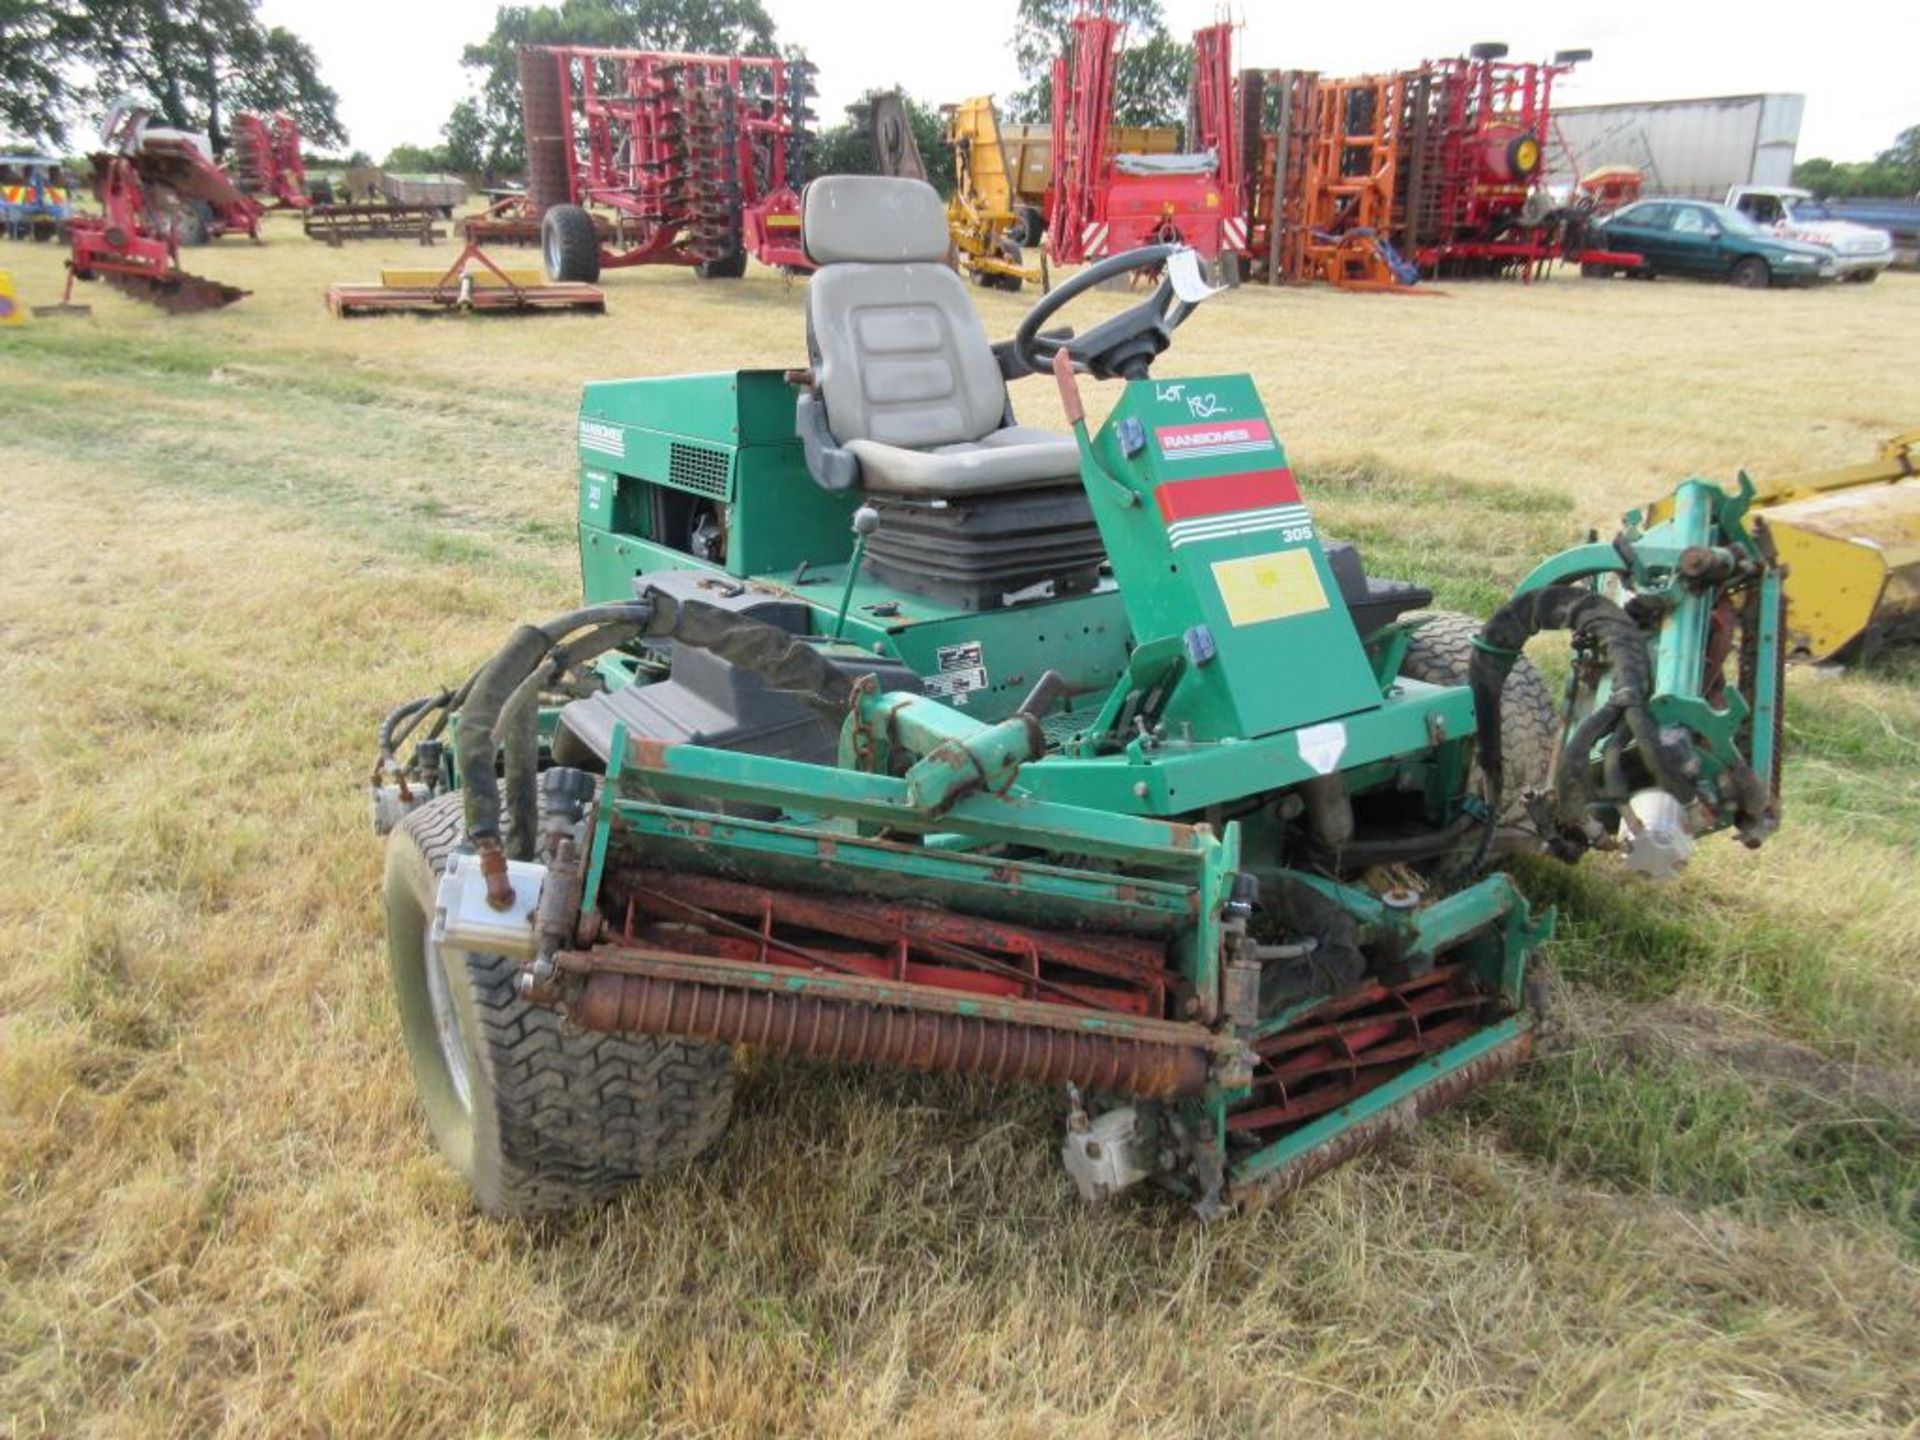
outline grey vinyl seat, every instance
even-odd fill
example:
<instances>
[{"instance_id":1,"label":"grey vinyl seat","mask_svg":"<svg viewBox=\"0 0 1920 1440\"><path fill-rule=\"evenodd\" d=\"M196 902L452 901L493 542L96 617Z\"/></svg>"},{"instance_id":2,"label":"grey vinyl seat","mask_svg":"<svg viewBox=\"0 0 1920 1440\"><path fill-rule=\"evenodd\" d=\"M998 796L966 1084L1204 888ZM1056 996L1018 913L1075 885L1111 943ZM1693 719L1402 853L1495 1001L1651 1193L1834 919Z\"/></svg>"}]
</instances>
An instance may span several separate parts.
<instances>
[{"instance_id":1,"label":"grey vinyl seat","mask_svg":"<svg viewBox=\"0 0 1920 1440\"><path fill-rule=\"evenodd\" d=\"M1067 435L1012 423L1003 367L959 276L945 262L950 244L945 209L934 189L922 181L868 176L828 176L810 182L802 198L802 232L805 251L818 267L810 281L808 299L809 340L815 384L830 444L857 462L857 482L869 492L929 499L950 499L1070 483L1078 478L1077 443Z\"/></svg>"}]
</instances>

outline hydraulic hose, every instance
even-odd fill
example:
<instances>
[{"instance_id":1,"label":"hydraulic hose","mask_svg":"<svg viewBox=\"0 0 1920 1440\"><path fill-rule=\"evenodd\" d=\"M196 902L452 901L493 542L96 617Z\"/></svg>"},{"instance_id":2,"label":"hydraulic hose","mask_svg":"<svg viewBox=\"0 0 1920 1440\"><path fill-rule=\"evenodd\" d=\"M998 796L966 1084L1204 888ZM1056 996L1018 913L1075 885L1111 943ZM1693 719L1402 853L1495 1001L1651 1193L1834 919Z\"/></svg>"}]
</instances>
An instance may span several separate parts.
<instances>
[{"instance_id":1,"label":"hydraulic hose","mask_svg":"<svg viewBox=\"0 0 1920 1440\"><path fill-rule=\"evenodd\" d=\"M778 627L702 602L651 590L639 600L586 607L516 631L505 647L464 686L456 753L465 793L464 815L468 837L480 854L491 897L501 908L511 902L505 867L507 857L530 858L533 848L537 810L538 696L556 660L562 670L630 639L645 637L701 648L763 676L771 687L790 692L827 716L843 715L851 700L853 679L805 640ZM500 823L508 799L514 814L511 844L503 840ZM591 625L594 631L570 647L567 641ZM496 761L505 747L504 777L496 774Z\"/></svg>"},{"instance_id":2,"label":"hydraulic hose","mask_svg":"<svg viewBox=\"0 0 1920 1440\"><path fill-rule=\"evenodd\" d=\"M1585 718L1567 739L1555 789L1556 806L1563 822L1580 821L1593 797L1589 768L1583 761L1599 743L1630 736L1662 787L1684 802L1692 798L1692 790L1647 708L1653 685L1653 666L1646 639L1630 615L1613 600L1582 586L1561 583L1517 596L1493 614L1477 637L1467 677L1477 713L1477 755L1488 789L1487 804L1499 815L1503 788L1501 697L1505 681L1528 639L1544 631L1568 631L1599 655L1611 681L1607 702Z\"/></svg>"}]
</instances>

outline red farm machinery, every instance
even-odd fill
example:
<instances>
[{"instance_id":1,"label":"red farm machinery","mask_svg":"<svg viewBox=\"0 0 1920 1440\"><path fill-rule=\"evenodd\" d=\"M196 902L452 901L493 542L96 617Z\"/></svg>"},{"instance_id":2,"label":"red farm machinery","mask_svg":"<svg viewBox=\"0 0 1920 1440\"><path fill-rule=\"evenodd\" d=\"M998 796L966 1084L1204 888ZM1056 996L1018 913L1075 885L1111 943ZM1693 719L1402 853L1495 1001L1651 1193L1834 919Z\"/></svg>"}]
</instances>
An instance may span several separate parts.
<instances>
[{"instance_id":1,"label":"red farm machinery","mask_svg":"<svg viewBox=\"0 0 1920 1440\"><path fill-rule=\"evenodd\" d=\"M521 50L520 73L529 173L526 209L517 217L501 211L496 227L537 222L548 273L556 280L593 282L603 268L653 264L685 265L704 278L738 278L749 256L793 273L812 269L800 241L798 190L805 177L811 146L813 66L775 58L568 47L529 47ZM611 213L611 225L587 207ZM490 229L469 238L496 238Z\"/></svg>"},{"instance_id":2,"label":"red farm machinery","mask_svg":"<svg viewBox=\"0 0 1920 1440\"><path fill-rule=\"evenodd\" d=\"M305 211L311 205L301 147L301 135L296 121L284 112L265 116L243 112L235 117L232 133L231 173L241 190L269 209Z\"/></svg>"},{"instance_id":3,"label":"red farm machinery","mask_svg":"<svg viewBox=\"0 0 1920 1440\"><path fill-rule=\"evenodd\" d=\"M1546 149L1552 137L1552 92L1555 81L1591 56L1587 50L1561 51L1549 62L1510 62L1501 43L1474 45L1468 56L1425 62L1411 71L1333 80L1308 71L1283 72L1274 78L1280 96L1254 189L1255 254L1270 283L1320 281L1356 289L1395 289L1424 277L1533 276L1556 261L1632 265L1640 258L1589 249L1590 201L1557 202L1544 186Z\"/></svg>"},{"instance_id":4,"label":"red farm machinery","mask_svg":"<svg viewBox=\"0 0 1920 1440\"><path fill-rule=\"evenodd\" d=\"M112 110L102 131L103 149L92 157L94 191L103 212L96 216L75 216L70 223L69 281L63 307L71 301L72 280L101 279L125 292L176 313L222 307L243 297L247 291L183 272L178 264L179 248L237 232L258 239L263 206L212 160L203 137L157 123L148 110L122 104Z\"/></svg>"},{"instance_id":5,"label":"red farm machinery","mask_svg":"<svg viewBox=\"0 0 1920 1440\"><path fill-rule=\"evenodd\" d=\"M1116 153L1112 135L1115 79L1124 45L1125 26L1102 10L1083 10L1074 18L1068 52L1055 60L1053 72L1052 191L1047 250L1055 264L1078 264L1148 245L1179 242L1191 247L1210 263L1246 252L1248 229L1242 177L1241 92L1232 70L1231 25L1222 23L1195 32L1188 154Z\"/></svg>"}]
</instances>

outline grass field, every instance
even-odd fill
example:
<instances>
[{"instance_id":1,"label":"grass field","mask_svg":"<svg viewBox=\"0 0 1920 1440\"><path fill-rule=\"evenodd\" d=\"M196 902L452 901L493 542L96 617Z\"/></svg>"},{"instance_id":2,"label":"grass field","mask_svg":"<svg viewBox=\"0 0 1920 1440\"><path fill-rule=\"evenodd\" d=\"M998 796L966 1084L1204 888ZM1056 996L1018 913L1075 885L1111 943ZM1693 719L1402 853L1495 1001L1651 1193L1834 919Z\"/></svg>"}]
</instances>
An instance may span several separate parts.
<instances>
[{"instance_id":1,"label":"grass field","mask_svg":"<svg viewBox=\"0 0 1920 1440\"><path fill-rule=\"evenodd\" d=\"M359 787L383 706L474 665L519 621L574 596L572 410L583 379L800 361L804 287L765 273L707 286L678 271L612 275L607 318L332 321L321 287L421 259L409 244L325 250L278 221L265 248L229 242L192 254L191 268L256 292L222 314L172 319L90 286L94 314L0 331L0 542L0 1434L1123 1435L1915 1433L1920 1407L1920 661L1893 655L1850 675L1792 677L1785 831L1758 856L1716 839L1674 887L1638 884L1601 860L1567 873L1529 865L1528 890L1562 906L1554 1032L1532 1067L1277 1210L1204 1228L1168 1200L1082 1209L1058 1164L1055 1098L961 1082L751 1062L728 1137L710 1160L597 1213L535 1226L477 1219L416 1112L382 967L377 844ZM1161 373L1254 372L1326 529L1366 542L1375 569L1431 580L1447 604L1485 611L1532 561L1695 470L1718 478L1848 462L1915 422L1920 277L1762 295L1668 282L1462 287L1430 301L1244 290L1206 307L1182 332ZM54 298L60 258L51 246L0 245L29 302ZM1059 423L1048 386L1015 392L1023 421ZM980 293L991 332L1012 331L1018 300Z\"/></svg>"}]
</instances>

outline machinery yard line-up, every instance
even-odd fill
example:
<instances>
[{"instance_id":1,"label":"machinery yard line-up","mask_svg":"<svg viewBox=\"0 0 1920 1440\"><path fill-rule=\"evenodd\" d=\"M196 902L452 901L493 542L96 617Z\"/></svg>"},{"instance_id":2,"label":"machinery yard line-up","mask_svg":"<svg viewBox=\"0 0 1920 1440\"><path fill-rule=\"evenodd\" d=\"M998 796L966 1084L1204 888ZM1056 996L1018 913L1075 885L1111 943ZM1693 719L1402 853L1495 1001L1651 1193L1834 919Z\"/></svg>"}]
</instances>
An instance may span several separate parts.
<instances>
[{"instance_id":1,"label":"machinery yard line-up","mask_svg":"<svg viewBox=\"0 0 1920 1440\"><path fill-rule=\"evenodd\" d=\"M690 54L570 47L525 47L520 52L521 97L528 161L528 205L538 221L548 274L556 281L596 282L602 268L655 264L687 265L704 278L739 278L749 257L794 272L811 268L799 244L798 186L804 178L811 148L812 65L773 57ZM588 211L588 205L607 207L618 216L619 230L613 239ZM495 215L494 231L510 230L513 216ZM491 238L486 228L468 238Z\"/></svg>"},{"instance_id":2,"label":"machinery yard line-up","mask_svg":"<svg viewBox=\"0 0 1920 1440\"><path fill-rule=\"evenodd\" d=\"M1190 248L1153 245L1090 264L1039 301L1010 340L992 345L951 268L945 205L916 181L833 175L812 182L801 202L810 279L804 366L590 383L578 413L581 605L518 632L466 681L396 705L380 727L371 790L376 828L388 833L387 942L405 1038L433 1133L487 1211L525 1213L573 1206L702 1153L728 1123L733 1048L1039 1083L1063 1095L1067 1171L1093 1199L1154 1179L1209 1216L1288 1192L1528 1056L1542 1001L1530 964L1553 927L1497 863L1517 850L1671 875L1711 831L1758 846L1777 825L1782 646L1781 575L1750 492L1687 479L1662 514L1542 561L1488 621L1425 613L1427 589L1370 575L1358 549L1326 536L1247 375L1169 376L1162 354L1208 290ZM1137 272L1161 277L1145 299L1078 335L1048 325L1088 290ZM1070 433L1019 425L1012 398L1023 376L1058 386ZM1571 665L1560 705L1520 651L1548 630L1570 635ZM1088 381L1120 387L1097 432L1082 407Z\"/></svg>"}]
</instances>

